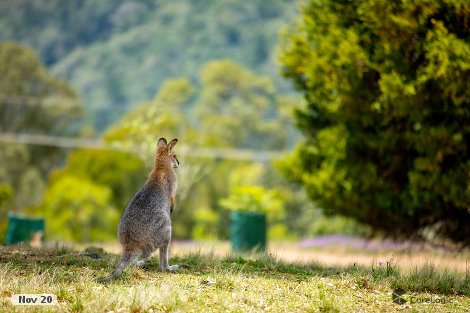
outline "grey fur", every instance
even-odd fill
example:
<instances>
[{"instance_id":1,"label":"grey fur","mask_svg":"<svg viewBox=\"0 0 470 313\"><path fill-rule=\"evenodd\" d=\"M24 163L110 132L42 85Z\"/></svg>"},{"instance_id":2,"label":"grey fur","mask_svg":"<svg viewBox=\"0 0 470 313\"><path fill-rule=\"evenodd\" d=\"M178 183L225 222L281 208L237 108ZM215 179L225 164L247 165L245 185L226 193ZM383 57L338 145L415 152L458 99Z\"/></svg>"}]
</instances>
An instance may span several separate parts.
<instances>
[{"instance_id":1,"label":"grey fur","mask_svg":"<svg viewBox=\"0 0 470 313\"><path fill-rule=\"evenodd\" d=\"M118 227L118 237L123 249L120 262L116 269L110 276L97 281L104 282L118 278L126 267L133 263L142 264L142 261L151 255L155 250L159 249L160 253L160 270L174 270L178 268L178 265L168 265L168 249L171 238L171 219L170 215L173 209L177 186L177 176L174 168L178 167L179 164L172 150L177 141L175 138L168 144L163 137L158 141L155 161L155 165L146 182L130 201L122 214Z\"/></svg>"}]
</instances>

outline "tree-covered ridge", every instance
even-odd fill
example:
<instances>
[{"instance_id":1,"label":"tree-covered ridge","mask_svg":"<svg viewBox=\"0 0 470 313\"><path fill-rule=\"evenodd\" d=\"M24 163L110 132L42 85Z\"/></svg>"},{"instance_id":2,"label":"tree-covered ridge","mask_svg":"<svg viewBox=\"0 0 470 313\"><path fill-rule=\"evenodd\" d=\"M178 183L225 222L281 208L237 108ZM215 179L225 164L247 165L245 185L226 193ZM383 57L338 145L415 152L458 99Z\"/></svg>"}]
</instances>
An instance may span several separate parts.
<instances>
[{"instance_id":1,"label":"tree-covered ridge","mask_svg":"<svg viewBox=\"0 0 470 313\"><path fill-rule=\"evenodd\" d=\"M300 24L288 34L281 58L285 76L290 78L304 94L308 104L306 108L297 112L297 121L305 136L305 141L284 165L284 170L291 178L304 184L311 198L322 207L331 208L333 212L352 217L388 234L402 236L434 234L469 244L470 235L470 146L470 23L470 5L462 1L412 1L388 2L372 1L312 1L304 8Z\"/></svg>"},{"instance_id":2,"label":"tree-covered ridge","mask_svg":"<svg viewBox=\"0 0 470 313\"><path fill-rule=\"evenodd\" d=\"M147 1L129 2L120 0L102 1L89 0L81 1L60 1L56 0L48 1L22 0L18 1L1 1L0 6L0 21L2 25L0 32L1 41L7 39L19 41L36 49L44 63L49 66L58 62L76 48L89 45L95 42L106 40L115 33L123 30L138 24L148 19L152 11L156 9L157 3L153 1Z\"/></svg>"},{"instance_id":3,"label":"tree-covered ridge","mask_svg":"<svg viewBox=\"0 0 470 313\"><path fill-rule=\"evenodd\" d=\"M0 6L0 40L10 39L20 41L38 50L42 60L58 75L68 81L77 89L89 113L87 118L101 129L115 121L137 101L150 98L167 78L184 76L195 80L199 67L212 59L231 58L242 65L274 78L284 90L289 89L286 83L281 81L275 61L275 51L279 30L291 20L297 10L297 3L283 0L269 1L261 0L242 2L230 0L218 1L211 0L199 1L180 0L176 1L99 1L95 0L81 1L29 1L3 2Z\"/></svg>"}]
</instances>

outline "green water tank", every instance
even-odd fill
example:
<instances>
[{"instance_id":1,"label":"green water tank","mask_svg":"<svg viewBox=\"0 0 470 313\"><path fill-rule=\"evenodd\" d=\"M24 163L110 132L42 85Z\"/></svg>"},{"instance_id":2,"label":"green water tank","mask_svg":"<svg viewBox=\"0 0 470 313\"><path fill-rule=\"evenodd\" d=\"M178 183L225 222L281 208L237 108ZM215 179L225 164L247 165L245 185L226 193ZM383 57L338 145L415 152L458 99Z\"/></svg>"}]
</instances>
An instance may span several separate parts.
<instances>
[{"instance_id":1,"label":"green water tank","mask_svg":"<svg viewBox=\"0 0 470 313\"><path fill-rule=\"evenodd\" d=\"M5 244L16 244L22 242L30 242L33 238L34 234L41 234L41 240L44 241L45 223L43 218L37 218L8 213L8 226L6 231L5 240Z\"/></svg>"},{"instance_id":2,"label":"green water tank","mask_svg":"<svg viewBox=\"0 0 470 313\"><path fill-rule=\"evenodd\" d=\"M256 251L259 252L265 251L266 247L266 216L264 213L252 212L234 212L230 213L231 227L230 233L232 250L238 252Z\"/></svg>"}]
</instances>

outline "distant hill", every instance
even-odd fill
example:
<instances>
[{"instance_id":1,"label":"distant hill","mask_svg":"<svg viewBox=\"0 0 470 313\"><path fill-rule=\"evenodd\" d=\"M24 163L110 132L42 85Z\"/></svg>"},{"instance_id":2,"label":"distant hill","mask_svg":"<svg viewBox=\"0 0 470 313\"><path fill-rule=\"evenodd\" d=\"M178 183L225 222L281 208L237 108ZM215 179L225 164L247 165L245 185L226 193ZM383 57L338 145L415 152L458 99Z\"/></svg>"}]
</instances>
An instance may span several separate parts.
<instances>
[{"instance_id":1,"label":"distant hill","mask_svg":"<svg viewBox=\"0 0 470 313\"><path fill-rule=\"evenodd\" d=\"M13 40L21 42L37 50L43 61L55 74L67 80L78 91L87 110L87 120L100 130L118 118L138 101L151 98L165 79L182 76L194 78L201 65L212 59L229 58L259 73L271 76L285 93L290 91L289 85L280 78L275 59L279 31L295 18L298 10L298 3L294 1L273 0L269 1L262 0L242 1L230 0L124 1L120 0L102 1L97 0L75 1L43 0L0 1L0 41Z\"/></svg>"}]
</instances>

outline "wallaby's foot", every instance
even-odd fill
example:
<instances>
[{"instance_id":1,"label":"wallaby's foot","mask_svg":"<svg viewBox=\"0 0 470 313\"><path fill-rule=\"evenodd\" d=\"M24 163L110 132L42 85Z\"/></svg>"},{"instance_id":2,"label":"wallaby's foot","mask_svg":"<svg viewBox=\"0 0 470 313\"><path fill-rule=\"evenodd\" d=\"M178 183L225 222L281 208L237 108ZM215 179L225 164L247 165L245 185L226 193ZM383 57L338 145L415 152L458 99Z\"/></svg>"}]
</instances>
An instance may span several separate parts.
<instances>
[{"instance_id":1,"label":"wallaby's foot","mask_svg":"<svg viewBox=\"0 0 470 313\"><path fill-rule=\"evenodd\" d=\"M170 265L168 266L167 266L166 270L169 271L174 271L178 269L179 269L180 266L178 265Z\"/></svg>"},{"instance_id":2,"label":"wallaby's foot","mask_svg":"<svg viewBox=\"0 0 470 313\"><path fill-rule=\"evenodd\" d=\"M98 283L102 283L116 279L120 277L124 269L129 265L135 262L138 257L136 254L125 250L121 256L121 260L114 272L109 276L101 279L97 280Z\"/></svg>"},{"instance_id":3,"label":"wallaby's foot","mask_svg":"<svg viewBox=\"0 0 470 313\"><path fill-rule=\"evenodd\" d=\"M141 267L145 265L146 263L146 261L144 260L139 260L135 262L135 265Z\"/></svg>"}]
</instances>

